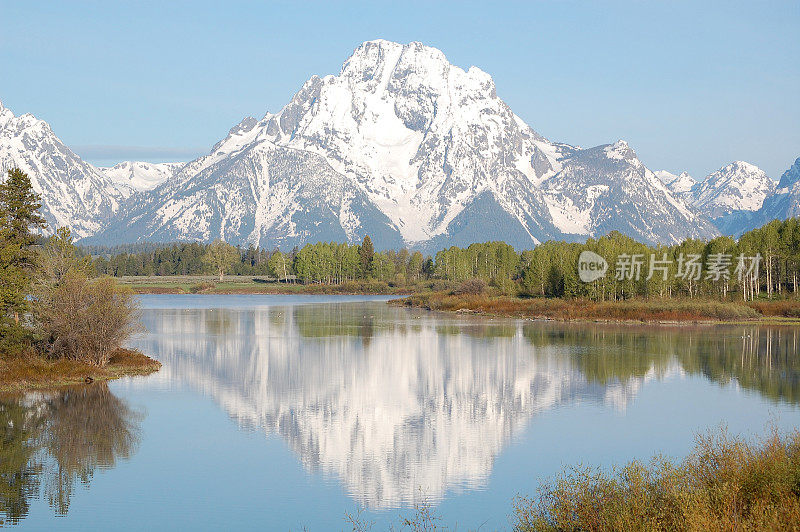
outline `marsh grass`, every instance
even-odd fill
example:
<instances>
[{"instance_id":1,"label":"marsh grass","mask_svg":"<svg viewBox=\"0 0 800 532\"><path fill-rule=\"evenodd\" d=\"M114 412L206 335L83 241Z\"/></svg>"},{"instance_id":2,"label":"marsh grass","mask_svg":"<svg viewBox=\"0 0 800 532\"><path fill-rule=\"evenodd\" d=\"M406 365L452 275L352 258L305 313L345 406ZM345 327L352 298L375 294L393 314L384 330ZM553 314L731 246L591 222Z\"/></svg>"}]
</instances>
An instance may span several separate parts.
<instances>
[{"instance_id":1,"label":"marsh grass","mask_svg":"<svg viewBox=\"0 0 800 532\"><path fill-rule=\"evenodd\" d=\"M774 301L760 301L748 302L747 305L765 316L771 317L800 318L800 300L778 300Z\"/></svg>"},{"instance_id":2,"label":"marsh grass","mask_svg":"<svg viewBox=\"0 0 800 532\"><path fill-rule=\"evenodd\" d=\"M96 381L105 381L133 375L145 375L155 372L161 367L161 363L137 351L125 349L118 349L112 355L108 363L102 368L84 361L65 359L49 359L42 357L33 351L12 356L0 357L0 392L11 392L58 387L83 383L88 377Z\"/></svg>"},{"instance_id":3,"label":"marsh grass","mask_svg":"<svg viewBox=\"0 0 800 532\"><path fill-rule=\"evenodd\" d=\"M730 435L724 428L697 436L693 452L678 465L663 457L654 457L648 465L635 461L609 472L580 466L569 469L541 487L536 497L520 497L514 500L512 521L516 531L596 530L800 530L800 433L795 432L782 437L774 427L766 436L754 442Z\"/></svg>"},{"instance_id":4,"label":"marsh grass","mask_svg":"<svg viewBox=\"0 0 800 532\"><path fill-rule=\"evenodd\" d=\"M397 301L396 304L442 311L466 311L497 315L561 320L634 321L668 322L673 321L741 321L759 319L764 315L753 308L739 303L704 300L635 300L595 302L588 300L573 300L550 298L523 298L504 296L457 294L441 292L426 294L416 294Z\"/></svg>"}]
</instances>

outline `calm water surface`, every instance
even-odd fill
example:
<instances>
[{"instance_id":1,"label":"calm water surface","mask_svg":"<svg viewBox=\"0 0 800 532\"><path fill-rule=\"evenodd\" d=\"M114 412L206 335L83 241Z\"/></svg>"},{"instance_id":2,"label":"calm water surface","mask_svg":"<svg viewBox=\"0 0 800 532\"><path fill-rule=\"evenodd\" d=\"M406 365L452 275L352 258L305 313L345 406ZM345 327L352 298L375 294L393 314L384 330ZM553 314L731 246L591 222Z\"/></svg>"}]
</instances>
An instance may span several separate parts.
<instances>
[{"instance_id":1,"label":"calm water surface","mask_svg":"<svg viewBox=\"0 0 800 532\"><path fill-rule=\"evenodd\" d=\"M335 530L347 528L344 515L361 507L378 530L388 528L421 503L430 503L446 525L465 529L506 529L513 496L533 493L541 479L577 462L607 466L660 452L680 459L689 451L694 433L725 423L735 433L760 434L769 422L785 429L800 427L800 328L752 326L687 326L655 327L549 323L441 315L387 306L383 298L295 296L169 296L142 296L146 332L132 343L164 364L160 373L60 392L0 398L0 519L5 527L25 529L222 529Z\"/></svg>"}]
</instances>

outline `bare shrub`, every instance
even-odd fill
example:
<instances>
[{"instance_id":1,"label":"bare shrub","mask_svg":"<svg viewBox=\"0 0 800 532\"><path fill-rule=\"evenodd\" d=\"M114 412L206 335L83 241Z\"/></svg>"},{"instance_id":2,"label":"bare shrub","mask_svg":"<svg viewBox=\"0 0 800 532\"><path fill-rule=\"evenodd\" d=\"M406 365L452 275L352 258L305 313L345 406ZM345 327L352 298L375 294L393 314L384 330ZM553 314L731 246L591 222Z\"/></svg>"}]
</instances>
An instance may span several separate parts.
<instances>
[{"instance_id":1,"label":"bare shrub","mask_svg":"<svg viewBox=\"0 0 800 532\"><path fill-rule=\"evenodd\" d=\"M475 278L462 282L453 292L454 295L480 295L484 293L487 287L487 283L481 279Z\"/></svg>"},{"instance_id":2,"label":"bare shrub","mask_svg":"<svg viewBox=\"0 0 800 532\"><path fill-rule=\"evenodd\" d=\"M84 361L99 366L104 366L116 350L133 334L139 329L137 303L130 291L122 287L112 278L87 279L80 275L68 274L51 292L37 300L35 309L38 327L49 354L56 358L65 358Z\"/></svg>"}]
</instances>

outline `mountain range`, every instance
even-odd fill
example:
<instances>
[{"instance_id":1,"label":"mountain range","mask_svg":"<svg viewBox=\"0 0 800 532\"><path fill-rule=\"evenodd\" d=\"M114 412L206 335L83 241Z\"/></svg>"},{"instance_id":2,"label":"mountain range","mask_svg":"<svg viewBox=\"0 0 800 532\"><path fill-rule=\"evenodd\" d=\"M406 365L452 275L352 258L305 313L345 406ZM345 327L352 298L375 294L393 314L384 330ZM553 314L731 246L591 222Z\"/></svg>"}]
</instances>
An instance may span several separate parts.
<instances>
[{"instance_id":1,"label":"mountain range","mask_svg":"<svg viewBox=\"0 0 800 532\"><path fill-rule=\"evenodd\" d=\"M205 155L187 163L124 162L109 168L93 167L64 145L47 123L28 114L17 117L0 104L0 171L17 165L31 176L34 189L42 195L44 214L51 227L68 225L84 243L115 244L142 241L212 240L220 237L234 244L287 248L317 241L359 241L368 233L379 249L406 246L427 251L485 240L504 240L521 250L550 239L580 241L616 230L647 243L674 243L689 237L705 239L722 234L737 235L769 219L795 216L800 198L800 158L777 184L756 167L738 160L697 183L687 174L649 170L625 141L589 148L551 141L532 129L498 97L492 77L474 66L464 70L449 63L441 51L415 42L406 45L378 40L362 43L344 63L338 75L312 76L282 110L259 119L247 116Z\"/></svg>"}]
</instances>

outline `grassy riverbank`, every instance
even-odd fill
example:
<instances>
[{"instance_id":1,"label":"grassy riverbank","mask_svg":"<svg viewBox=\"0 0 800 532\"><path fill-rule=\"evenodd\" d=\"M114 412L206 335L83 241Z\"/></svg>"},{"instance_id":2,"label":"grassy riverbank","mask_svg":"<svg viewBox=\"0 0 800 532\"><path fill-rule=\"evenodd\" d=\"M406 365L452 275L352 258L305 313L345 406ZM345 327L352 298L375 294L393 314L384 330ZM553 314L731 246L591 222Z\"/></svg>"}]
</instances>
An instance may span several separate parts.
<instances>
[{"instance_id":1,"label":"grassy riverbank","mask_svg":"<svg viewBox=\"0 0 800 532\"><path fill-rule=\"evenodd\" d=\"M800 526L800 433L795 432L782 437L776 429L760 441L752 442L720 430L697 437L693 452L678 464L662 457L654 457L648 465L635 461L612 471L606 471L581 467L570 469L543 485L536 497L516 499L512 520L517 531L596 530L798 530Z\"/></svg>"},{"instance_id":2,"label":"grassy riverbank","mask_svg":"<svg viewBox=\"0 0 800 532\"><path fill-rule=\"evenodd\" d=\"M50 360L34 354L0 358L0 392L16 392L37 389L52 388L83 383L87 381L87 377L95 381L107 381L127 376L146 375L159 370L161 363L137 351L119 348L112 356L108 364L100 367L81 361L64 359Z\"/></svg>"},{"instance_id":3,"label":"grassy riverbank","mask_svg":"<svg viewBox=\"0 0 800 532\"><path fill-rule=\"evenodd\" d=\"M496 295L456 295L449 291L416 294L393 301L393 304L439 311L466 312L488 315L569 321L576 320L658 322L701 322L776 321L797 321L800 317L800 301L781 301L733 302L706 300L632 300L597 302L579 299L574 300L553 298L524 298Z\"/></svg>"}]
</instances>

